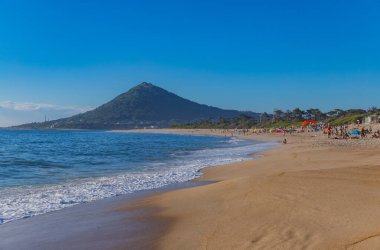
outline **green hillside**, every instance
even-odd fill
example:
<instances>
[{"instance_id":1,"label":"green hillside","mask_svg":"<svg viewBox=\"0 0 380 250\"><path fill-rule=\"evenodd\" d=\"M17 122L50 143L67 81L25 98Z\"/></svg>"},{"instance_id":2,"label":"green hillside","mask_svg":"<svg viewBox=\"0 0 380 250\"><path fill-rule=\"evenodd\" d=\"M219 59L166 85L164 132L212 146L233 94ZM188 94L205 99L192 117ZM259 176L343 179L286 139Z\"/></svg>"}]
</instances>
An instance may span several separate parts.
<instances>
[{"instance_id":1,"label":"green hillside","mask_svg":"<svg viewBox=\"0 0 380 250\"><path fill-rule=\"evenodd\" d=\"M149 127L168 127L173 124L177 124L224 118L232 118L244 114L257 118L258 114L250 112L242 112L234 110L225 110L205 105L202 105L178 96L159 87L144 82L117 97L111 101L91 111L68 118L42 123L34 123L18 126L18 128L45 129L125 129Z\"/></svg>"}]
</instances>

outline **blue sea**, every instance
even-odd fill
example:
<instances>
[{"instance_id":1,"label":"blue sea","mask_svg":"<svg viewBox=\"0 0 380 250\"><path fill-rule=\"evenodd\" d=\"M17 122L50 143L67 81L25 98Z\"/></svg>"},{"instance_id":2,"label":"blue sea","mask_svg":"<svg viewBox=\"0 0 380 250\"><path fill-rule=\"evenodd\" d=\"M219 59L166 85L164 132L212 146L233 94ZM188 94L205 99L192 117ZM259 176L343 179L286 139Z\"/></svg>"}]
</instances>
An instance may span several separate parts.
<instances>
[{"instance_id":1,"label":"blue sea","mask_svg":"<svg viewBox=\"0 0 380 250\"><path fill-rule=\"evenodd\" d=\"M178 135L166 134L118 133L91 131L22 131L0 130L0 224L19 219L42 214L78 204L135 192L141 190L160 188L166 185L183 182L199 177L201 168L245 160L250 158L249 154L271 148L275 144L242 140L232 137Z\"/></svg>"}]
</instances>

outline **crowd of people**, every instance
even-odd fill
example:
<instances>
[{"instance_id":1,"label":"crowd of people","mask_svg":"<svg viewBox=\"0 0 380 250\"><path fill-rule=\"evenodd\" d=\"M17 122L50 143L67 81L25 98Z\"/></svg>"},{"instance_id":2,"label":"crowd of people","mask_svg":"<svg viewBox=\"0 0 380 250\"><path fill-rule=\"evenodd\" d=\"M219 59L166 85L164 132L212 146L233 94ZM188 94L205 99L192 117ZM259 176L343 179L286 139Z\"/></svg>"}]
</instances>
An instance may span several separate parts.
<instances>
[{"instance_id":1,"label":"crowd of people","mask_svg":"<svg viewBox=\"0 0 380 250\"><path fill-rule=\"evenodd\" d=\"M346 126L333 126L329 125L325 128L324 129L324 134L327 134L328 136L328 138L341 139L347 139L350 137L349 134L349 128L346 124Z\"/></svg>"},{"instance_id":2,"label":"crowd of people","mask_svg":"<svg viewBox=\"0 0 380 250\"><path fill-rule=\"evenodd\" d=\"M295 126L284 128L263 128L241 129L225 129L220 132L226 136L254 135L267 134L283 134L283 136L302 133L310 133L314 132L316 133L320 131L330 139L355 139L376 138L380 138L380 127L375 131L371 125L354 124L348 125L335 126L330 124L324 124L314 125L310 124L307 126ZM217 130L215 128L215 133ZM286 141L283 142L286 144Z\"/></svg>"},{"instance_id":3,"label":"crowd of people","mask_svg":"<svg viewBox=\"0 0 380 250\"><path fill-rule=\"evenodd\" d=\"M327 134L328 138L337 139L358 139L363 138L361 139L368 138L372 133L372 138L380 138L380 130L373 132L372 126L366 127L363 125L355 125L350 126L346 125L342 126L333 126L329 125L324 128L324 134Z\"/></svg>"}]
</instances>

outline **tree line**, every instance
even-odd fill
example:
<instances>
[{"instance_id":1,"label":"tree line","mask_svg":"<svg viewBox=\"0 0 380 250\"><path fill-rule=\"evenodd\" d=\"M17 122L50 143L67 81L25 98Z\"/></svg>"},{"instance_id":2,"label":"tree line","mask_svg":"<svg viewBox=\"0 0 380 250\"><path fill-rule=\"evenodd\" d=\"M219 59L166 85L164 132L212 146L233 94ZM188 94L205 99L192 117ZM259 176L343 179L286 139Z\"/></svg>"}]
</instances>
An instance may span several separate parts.
<instances>
[{"instance_id":1,"label":"tree line","mask_svg":"<svg viewBox=\"0 0 380 250\"><path fill-rule=\"evenodd\" d=\"M308 119L330 123L334 125L339 125L350 124L360 122L367 116L374 116L378 117L380 114L380 108L372 107L366 110L362 109L349 109L345 110L341 109L335 109L327 112L323 112L317 108L312 108L305 110L299 108L295 108L292 110L288 110L284 111L280 109L274 109L273 114L261 113L259 117L253 117L243 114L237 117L228 119L224 118L216 119L211 119L184 124L176 124L171 127L178 128L209 128L230 129L239 128L241 129L267 127L280 127L299 126L301 122Z\"/></svg>"}]
</instances>

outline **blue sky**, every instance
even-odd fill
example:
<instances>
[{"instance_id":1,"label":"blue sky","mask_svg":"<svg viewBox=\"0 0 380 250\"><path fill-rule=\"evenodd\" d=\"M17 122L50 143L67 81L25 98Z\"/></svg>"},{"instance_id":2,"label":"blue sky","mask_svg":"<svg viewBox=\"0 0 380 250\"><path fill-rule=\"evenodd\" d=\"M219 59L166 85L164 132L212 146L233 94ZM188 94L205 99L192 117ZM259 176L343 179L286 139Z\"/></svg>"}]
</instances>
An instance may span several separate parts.
<instances>
[{"instance_id":1,"label":"blue sky","mask_svg":"<svg viewBox=\"0 0 380 250\"><path fill-rule=\"evenodd\" d=\"M272 1L268 0L256 1L100 1L91 0L81 1L33 1L1 0L0 8L0 126L32 119L40 121L48 109L52 119L98 106L143 81L153 83L194 101L224 108L271 112L274 108L291 109L295 107L307 108L316 107L326 110L336 108L366 108L379 105L380 76L380 2L374 0L352 1ZM15 107L28 107L32 105L28 116L9 110ZM7 108L7 115L1 113Z\"/></svg>"}]
</instances>

